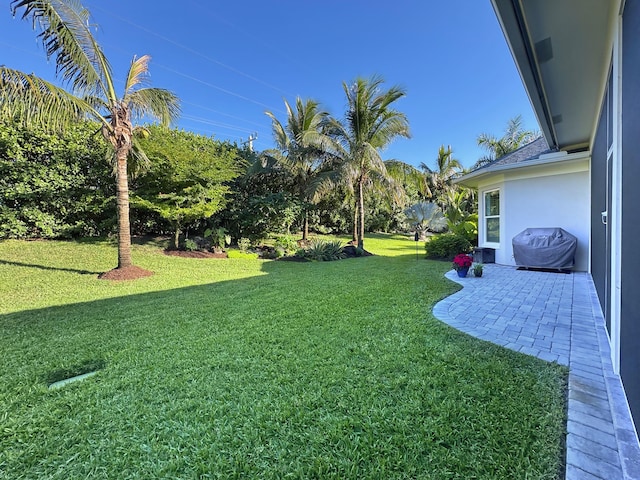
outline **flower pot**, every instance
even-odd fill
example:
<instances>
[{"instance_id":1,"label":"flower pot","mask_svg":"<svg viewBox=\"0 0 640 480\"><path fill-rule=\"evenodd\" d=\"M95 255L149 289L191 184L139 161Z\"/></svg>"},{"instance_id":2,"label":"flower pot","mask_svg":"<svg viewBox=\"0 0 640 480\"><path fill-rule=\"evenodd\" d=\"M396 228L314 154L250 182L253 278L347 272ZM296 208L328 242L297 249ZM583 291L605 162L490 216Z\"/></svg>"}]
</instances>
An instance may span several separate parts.
<instances>
[{"instance_id":1,"label":"flower pot","mask_svg":"<svg viewBox=\"0 0 640 480\"><path fill-rule=\"evenodd\" d=\"M462 267L457 270L457 272L458 276L462 278L466 277L469 269L469 267Z\"/></svg>"}]
</instances>

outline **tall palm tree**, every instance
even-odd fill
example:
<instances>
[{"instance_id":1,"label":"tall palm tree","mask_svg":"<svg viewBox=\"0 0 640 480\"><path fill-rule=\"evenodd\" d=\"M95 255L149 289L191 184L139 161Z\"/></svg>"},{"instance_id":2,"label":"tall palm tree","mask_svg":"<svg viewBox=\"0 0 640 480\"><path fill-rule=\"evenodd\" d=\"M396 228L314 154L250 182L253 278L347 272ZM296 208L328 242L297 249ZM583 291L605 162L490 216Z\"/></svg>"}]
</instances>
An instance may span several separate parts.
<instances>
[{"instance_id":1,"label":"tall palm tree","mask_svg":"<svg viewBox=\"0 0 640 480\"><path fill-rule=\"evenodd\" d=\"M318 198L316 194L320 183L323 160L322 146L328 141L323 129L328 117L328 112L320 110L318 102L308 99L304 101L298 96L295 103L295 109L285 100L285 105L287 112L287 120L286 125L282 125L275 115L269 111L265 112L272 120L272 126L275 143L277 148L265 152L266 156L285 168L293 174L296 193L303 205L303 240L307 241L309 226L309 205Z\"/></svg>"},{"instance_id":2,"label":"tall palm tree","mask_svg":"<svg viewBox=\"0 0 640 480\"><path fill-rule=\"evenodd\" d=\"M32 21L49 59L55 57L56 73L71 91L52 84L32 74L28 74L0 65L0 119L17 119L28 125L41 125L47 128L60 130L80 119L90 118L101 124L101 132L113 149L114 168L116 180L118 223L118 269L132 266L129 214L128 156L147 161L144 152L137 148L135 138L136 129L131 121L135 118L152 117L167 125L179 115L178 98L168 90L144 87L148 74L149 55L133 58L126 77L123 95L119 97L116 93L111 66L89 29L89 13L78 0L13 0L10 5L14 15L23 8L22 18Z\"/></svg>"},{"instance_id":3,"label":"tall palm tree","mask_svg":"<svg viewBox=\"0 0 640 480\"><path fill-rule=\"evenodd\" d=\"M353 181L357 200L356 209L359 215L359 225L356 233L358 246L364 249L364 226L365 222L364 189L374 176L380 178L389 178L379 151L385 147L397 136L410 137L408 121L404 114L392 108L394 102L405 96L405 91L396 85L387 90L382 90L383 78L375 76L369 79L357 78L351 85L342 83L346 95L348 108L343 123L335 119L330 119L330 131L334 141L329 148L332 154L342 162L342 169Z\"/></svg>"},{"instance_id":4,"label":"tall palm tree","mask_svg":"<svg viewBox=\"0 0 640 480\"><path fill-rule=\"evenodd\" d=\"M504 134L500 139L494 135L483 133L477 136L477 144L487 150L488 154L480 158L476 163L473 168L478 168L487 164L496 159L500 158L509 153L529 143L539 137L541 133L530 130L526 130L522 128L522 119L521 115L517 115L509 120Z\"/></svg>"}]
</instances>

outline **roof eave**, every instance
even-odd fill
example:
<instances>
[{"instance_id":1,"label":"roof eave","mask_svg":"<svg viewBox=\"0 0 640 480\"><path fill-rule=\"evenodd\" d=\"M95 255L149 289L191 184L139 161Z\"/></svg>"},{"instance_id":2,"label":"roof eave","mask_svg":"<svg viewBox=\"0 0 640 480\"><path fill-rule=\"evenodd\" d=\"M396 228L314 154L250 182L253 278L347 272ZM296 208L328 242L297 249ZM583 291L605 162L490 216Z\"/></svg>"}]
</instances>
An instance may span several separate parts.
<instances>
[{"instance_id":1,"label":"roof eave","mask_svg":"<svg viewBox=\"0 0 640 480\"><path fill-rule=\"evenodd\" d=\"M496 175L518 170L529 169L535 167L547 166L555 164L561 164L566 165L570 163L588 160L592 154L588 151L569 154L563 152L559 152L544 154L535 159L516 164L500 165L492 167L491 166L481 169L475 171L452 180L454 184L459 184L466 187L473 188L477 188L482 180Z\"/></svg>"}]
</instances>

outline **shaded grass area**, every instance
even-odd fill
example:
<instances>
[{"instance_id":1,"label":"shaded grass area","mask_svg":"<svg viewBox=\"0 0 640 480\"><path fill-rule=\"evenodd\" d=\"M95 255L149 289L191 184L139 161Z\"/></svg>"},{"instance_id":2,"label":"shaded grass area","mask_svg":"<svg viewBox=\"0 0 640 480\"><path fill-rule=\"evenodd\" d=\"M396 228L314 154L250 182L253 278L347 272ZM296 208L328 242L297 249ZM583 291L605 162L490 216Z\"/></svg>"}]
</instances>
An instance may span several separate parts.
<instances>
[{"instance_id":1,"label":"shaded grass area","mask_svg":"<svg viewBox=\"0 0 640 480\"><path fill-rule=\"evenodd\" d=\"M565 369L470 338L433 319L431 305L458 288L442 277L451 264L415 259L414 242L402 237L380 236L367 240L374 257L319 263L301 263L249 260L183 259L164 256L153 243L134 248L134 261L156 275L134 282L109 283L87 273L108 270L116 254L109 242L0 242L0 349L4 366L0 372L0 471L8 478L299 478L550 479L562 476ZM104 368L95 376L50 392L46 386L52 372L67 371L96 361Z\"/></svg>"}]
</instances>

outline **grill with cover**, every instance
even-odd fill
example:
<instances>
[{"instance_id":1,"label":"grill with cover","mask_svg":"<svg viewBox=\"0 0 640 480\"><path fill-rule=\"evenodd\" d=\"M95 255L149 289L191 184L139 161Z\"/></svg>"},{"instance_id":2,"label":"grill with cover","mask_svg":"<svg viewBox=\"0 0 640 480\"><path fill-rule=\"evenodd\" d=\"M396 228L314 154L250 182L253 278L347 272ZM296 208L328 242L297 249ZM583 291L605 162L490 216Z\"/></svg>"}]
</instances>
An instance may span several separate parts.
<instances>
[{"instance_id":1,"label":"grill with cover","mask_svg":"<svg viewBox=\"0 0 640 480\"><path fill-rule=\"evenodd\" d=\"M573 267L577 245L577 238L561 228L528 228L512 238L513 252L516 264L523 267L540 268L569 269Z\"/></svg>"}]
</instances>

